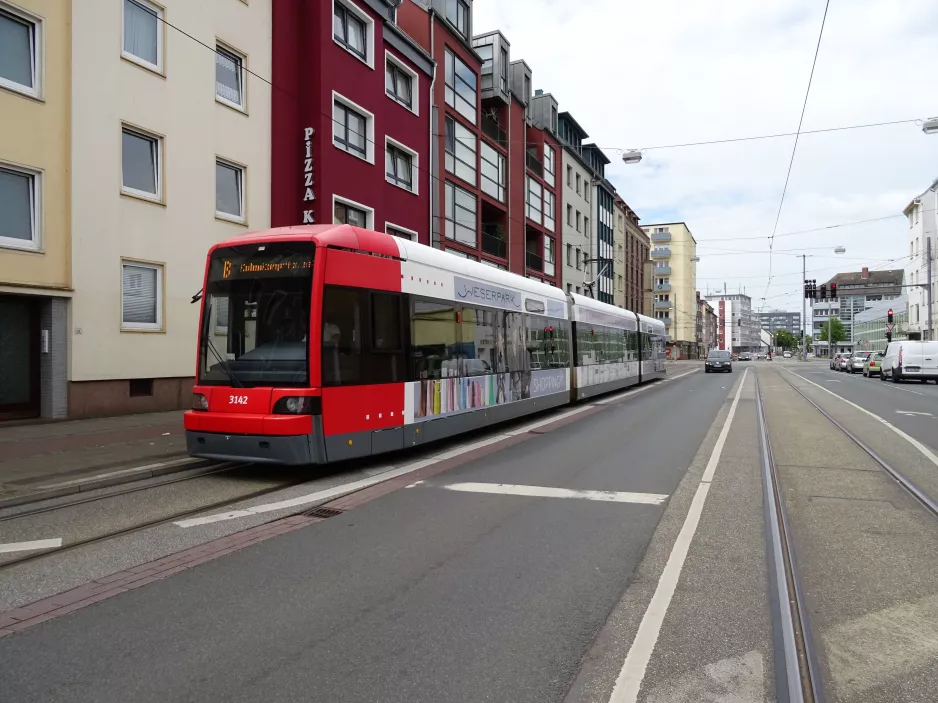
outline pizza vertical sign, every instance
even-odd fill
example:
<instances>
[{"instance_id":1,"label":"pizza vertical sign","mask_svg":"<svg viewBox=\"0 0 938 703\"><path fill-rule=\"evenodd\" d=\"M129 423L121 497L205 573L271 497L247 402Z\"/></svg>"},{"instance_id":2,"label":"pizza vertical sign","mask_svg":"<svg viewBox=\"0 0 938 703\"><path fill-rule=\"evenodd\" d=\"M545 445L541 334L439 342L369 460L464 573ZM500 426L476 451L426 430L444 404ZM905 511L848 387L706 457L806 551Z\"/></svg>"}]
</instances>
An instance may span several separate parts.
<instances>
[{"instance_id":1,"label":"pizza vertical sign","mask_svg":"<svg viewBox=\"0 0 938 703\"><path fill-rule=\"evenodd\" d=\"M302 177L303 181L302 220L302 224L315 224L315 219L313 213L313 204L315 197L313 190L314 185L313 150L312 138L315 134L315 129L312 127L306 127L303 131L304 152Z\"/></svg>"},{"instance_id":2,"label":"pizza vertical sign","mask_svg":"<svg viewBox=\"0 0 938 703\"><path fill-rule=\"evenodd\" d=\"M724 335L725 329L725 301L721 300L719 302L719 311L718 334L719 349L721 350L725 349L725 339Z\"/></svg>"}]
</instances>

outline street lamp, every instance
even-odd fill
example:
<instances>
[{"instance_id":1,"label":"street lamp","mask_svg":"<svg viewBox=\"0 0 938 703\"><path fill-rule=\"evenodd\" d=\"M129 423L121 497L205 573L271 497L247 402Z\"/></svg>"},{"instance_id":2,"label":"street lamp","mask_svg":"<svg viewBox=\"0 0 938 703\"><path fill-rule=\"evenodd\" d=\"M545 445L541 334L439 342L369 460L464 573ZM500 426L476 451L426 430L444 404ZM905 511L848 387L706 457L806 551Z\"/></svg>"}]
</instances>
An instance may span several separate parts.
<instances>
[{"instance_id":1,"label":"street lamp","mask_svg":"<svg viewBox=\"0 0 938 703\"><path fill-rule=\"evenodd\" d=\"M938 134L938 117L932 117L924 121L922 131L926 134Z\"/></svg>"},{"instance_id":2,"label":"street lamp","mask_svg":"<svg viewBox=\"0 0 938 703\"><path fill-rule=\"evenodd\" d=\"M631 149L633 150L625 150L622 155L622 161L626 164L636 164L642 161L642 154L640 150Z\"/></svg>"}]
</instances>

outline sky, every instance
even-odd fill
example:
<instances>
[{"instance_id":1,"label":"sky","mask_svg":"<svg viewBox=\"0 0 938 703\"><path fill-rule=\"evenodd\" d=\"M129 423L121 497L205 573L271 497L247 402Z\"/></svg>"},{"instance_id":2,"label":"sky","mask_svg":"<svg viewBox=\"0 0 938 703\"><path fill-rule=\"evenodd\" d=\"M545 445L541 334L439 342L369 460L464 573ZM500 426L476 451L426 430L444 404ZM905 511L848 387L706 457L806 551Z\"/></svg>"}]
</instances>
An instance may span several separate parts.
<instances>
[{"instance_id":1,"label":"sky","mask_svg":"<svg viewBox=\"0 0 938 703\"><path fill-rule=\"evenodd\" d=\"M612 160L605 174L644 223L686 221L698 244L697 286L703 295L716 288L751 295L754 309L802 310L802 253L808 276L822 283L838 272L906 267L909 251L908 222L901 214L905 206L938 178L938 135L926 135L913 123L800 136L777 228L776 223L795 137L666 149L650 147L797 131L824 11L824 0L655 0L475 0L473 34L500 29L511 44L511 60L524 59L533 70L533 86L553 94ZM811 130L938 116L935 64L938 48L938 3L933 0L831 0L801 130ZM625 166L616 150L643 148L642 163ZM788 233L884 217L877 222L792 234ZM769 236L776 230L770 280Z\"/></svg>"}]
</instances>

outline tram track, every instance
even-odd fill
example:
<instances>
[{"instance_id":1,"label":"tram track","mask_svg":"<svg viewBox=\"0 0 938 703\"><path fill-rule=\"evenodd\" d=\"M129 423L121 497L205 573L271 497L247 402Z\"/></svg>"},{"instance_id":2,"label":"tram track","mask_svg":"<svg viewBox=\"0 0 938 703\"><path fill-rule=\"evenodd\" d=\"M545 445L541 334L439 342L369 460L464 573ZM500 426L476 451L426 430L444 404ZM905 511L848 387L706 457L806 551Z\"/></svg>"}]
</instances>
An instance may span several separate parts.
<instances>
[{"instance_id":1,"label":"tram track","mask_svg":"<svg viewBox=\"0 0 938 703\"><path fill-rule=\"evenodd\" d=\"M836 676L826 659L826 639L818 636L815 621L818 613L805 589L805 580L796 529L787 506L786 491L793 491L793 485L786 485L773 451L770 427L758 373L756 379L756 397L762 460L767 551L773 610L773 627L775 634L777 692L779 701L807 701L821 703L827 700L842 700L837 693ZM888 462L858 436L807 395L786 376L776 371L775 375L804 402L826 420L838 435L858 449L892 482L932 517L938 517L938 503L906 475ZM857 524L857 540L863 535L866 527ZM801 543L804 550L816 549L816 545ZM889 593L884 593L884 602L888 602Z\"/></svg>"}]
</instances>

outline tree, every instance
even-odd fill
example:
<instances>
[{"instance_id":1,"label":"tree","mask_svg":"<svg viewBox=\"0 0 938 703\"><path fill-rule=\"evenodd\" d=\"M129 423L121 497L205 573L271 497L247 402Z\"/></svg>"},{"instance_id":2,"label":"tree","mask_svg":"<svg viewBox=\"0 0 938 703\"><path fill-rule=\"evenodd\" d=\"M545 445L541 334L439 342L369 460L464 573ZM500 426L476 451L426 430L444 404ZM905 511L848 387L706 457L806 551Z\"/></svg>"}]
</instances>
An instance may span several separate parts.
<instances>
[{"instance_id":1,"label":"tree","mask_svg":"<svg viewBox=\"0 0 938 703\"><path fill-rule=\"evenodd\" d=\"M786 330L780 329L775 332L775 346L788 350L795 349L798 345L798 340L795 335Z\"/></svg>"},{"instance_id":2,"label":"tree","mask_svg":"<svg viewBox=\"0 0 938 703\"><path fill-rule=\"evenodd\" d=\"M819 341L827 342L829 341L833 344L846 340L847 337L845 328L842 322L838 318L834 317L823 323L819 336Z\"/></svg>"},{"instance_id":3,"label":"tree","mask_svg":"<svg viewBox=\"0 0 938 703\"><path fill-rule=\"evenodd\" d=\"M806 347L809 348L811 347L813 343L813 339L812 335L807 335L806 340Z\"/></svg>"}]
</instances>

